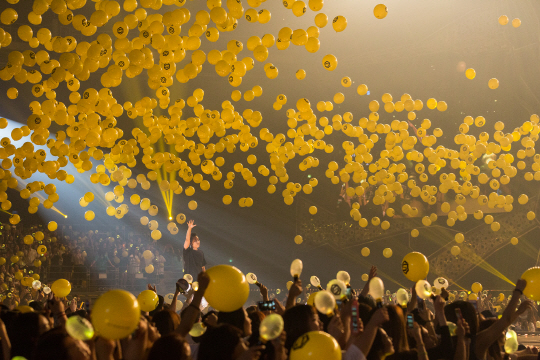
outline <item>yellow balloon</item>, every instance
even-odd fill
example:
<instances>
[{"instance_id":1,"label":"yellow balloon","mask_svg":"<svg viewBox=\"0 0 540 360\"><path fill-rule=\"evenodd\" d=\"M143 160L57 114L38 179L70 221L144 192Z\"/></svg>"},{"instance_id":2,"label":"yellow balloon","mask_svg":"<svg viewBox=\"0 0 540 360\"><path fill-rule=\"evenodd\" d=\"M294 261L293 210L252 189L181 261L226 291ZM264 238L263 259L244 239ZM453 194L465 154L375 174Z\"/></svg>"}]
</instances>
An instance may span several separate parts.
<instances>
[{"instance_id":1,"label":"yellow balloon","mask_svg":"<svg viewBox=\"0 0 540 360\"><path fill-rule=\"evenodd\" d=\"M460 254L461 250L459 246L453 246L451 249L451 254L455 256L458 256Z\"/></svg>"},{"instance_id":2,"label":"yellow balloon","mask_svg":"<svg viewBox=\"0 0 540 360\"><path fill-rule=\"evenodd\" d=\"M301 244L303 241L303 237L300 235L296 235L294 239L294 242L297 244Z\"/></svg>"},{"instance_id":3,"label":"yellow balloon","mask_svg":"<svg viewBox=\"0 0 540 360\"><path fill-rule=\"evenodd\" d=\"M139 303L140 309L143 311L149 312L154 310L158 304L159 300L158 296L154 291L150 290L144 290L137 296L137 300Z\"/></svg>"},{"instance_id":4,"label":"yellow balloon","mask_svg":"<svg viewBox=\"0 0 540 360\"><path fill-rule=\"evenodd\" d=\"M50 221L48 224L48 230L50 231L54 231L56 230L58 226L56 222L54 221Z\"/></svg>"},{"instance_id":5,"label":"yellow balloon","mask_svg":"<svg viewBox=\"0 0 540 360\"><path fill-rule=\"evenodd\" d=\"M370 255L370 249L366 247L362 248L361 252L362 256L366 257Z\"/></svg>"},{"instance_id":6,"label":"yellow balloon","mask_svg":"<svg viewBox=\"0 0 540 360\"><path fill-rule=\"evenodd\" d=\"M488 81L488 85L490 89L497 89L499 86L499 81L495 78L493 78Z\"/></svg>"},{"instance_id":7,"label":"yellow balloon","mask_svg":"<svg viewBox=\"0 0 540 360\"><path fill-rule=\"evenodd\" d=\"M86 211L84 217L87 221L92 221L95 217L95 213L93 211L89 210L90 211Z\"/></svg>"},{"instance_id":8,"label":"yellow balloon","mask_svg":"<svg viewBox=\"0 0 540 360\"><path fill-rule=\"evenodd\" d=\"M191 200L188 204L188 208L191 210L193 210L197 209L197 205L198 206L196 201L195 200Z\"/></svg>"},{"instance_id":9,"label":"yellow balloon","mask_svg":"<svg viewBox=\"0 0 540 360\"><path fill-rule=\"evenodd\" d=\"M336 32L340 32L344 30L347 26L347 19L343 16L340 15L335 17L332 24L333 28Z\"/></svg>"},{"instance_id":10,"label":"yellow balloon","mask_svg":"<svg viewBox=\"0 0 540 360\"><path fill-rule=\"evenodd\" d=\"M58 279L51 285L51 289L55 296L62 298L62 297L66 297L71 291L71 284L68 280L64 279Z\"/></svg>"},{"instance_id":11,"label":"yellow balloon","mask_svg":"<svg viewBox=\"0 0 540 360\"><path fill-rule=\"evenodd\" d=\"M38 254L42 255L46 253L47 253L47 249L45 245L41 245L39 246L38 246L37 250Z\"/></svg>"},{"instance_id":12,"label":"yellow balloon","mask_svg":"<svg viewBox=\"0 0 540 360\"><path fill-rule=\"evenodd\" d=\"M471 68L470 68L465 71L466 78L471 79L471 80L475 78L476 74L475 70Z\"/></svg>"},{"instance_id":13,"label":"yellow balloon","mask_svg":"<svg viewBox=\"0 0 540 360\"><path fill-rule=\"evenodd\" d=\"M157 240L161 239L162 235L160 230L159 230L156 229L151 232L151 236L153 240Z\"/></svg>"},{"instance_id":14,"label":"yellow balloon","mask_svg":"<svg viewBox=\"0 0 540 360\"><path fill-rule=\"evenodd\" d=\"M410 280L414 282L417 282L426 278L429 272L429 263L427 258L422 254L418 252L411 252L405 256L402 262L402 270L405 276Z\"/></svg>"},{"instance_id":15,"label":"yellow balloon","mask_svg":"<svg viewBox=\"0 0 540 360\"><path fill-rule=\"evenodd\" d=\"M481 292L483 288L481 284L477 282L476 282L472 284L471 289L473 293L479 293Z\"/></svg>"},{"instance_id":16,"label":"yellow balloon","mask_svg":"<svg viewBox=\"0 0 540 360\"><path fill-rule=\"evenodd\" d=\"M140 308L137 299L129 292L122 290L112 290L107 292L98 298L93 307L91 314L91 320L96 332L102 337L111 340L123 339L135 331L139 323L140 315Z\"/></svg>"},{"instance_id":17,"label":"yellow balloon","mask_svg":"<svg viewBox=\"0 0 540 360\"><path fill-rule=\"evenodd\" d=\"M385 248L383 251L383 255L385 258L389 258L393 255L393 251L389 248Z\"/></svg>"},{"instance_id":18,"label":"yellow balloon","mask_svg":"<svg viewBox=\"0 0 540 360\"><path fill-rule=\"evenodd\" d=\"M383 4L379 4L375 6L374 11L374 16L378 19L383 19L387 16L388 12L387 6Z\"/></svg>"},{"instance_id":19,"label":"yellow balloon","mask_svg":"<svg viewBox=\"0 0 540 360\"><path fill-rule=\"evenodd\" d=\"M337 65L337 59L334 55L330 54L326 55L325 55L322 60L323 67L327 70L332 71L336 69Z\"/></svg>"},{"instance_id":20,"label":"yellow balloon","mask_svg":"<svg viewBox=\"0 0 540 360\"><path fill-rule=\"evenodd\" d=\"M209 304L218 311L231 312L240 309L245 303L249 296L249 285L243 273L235 267L227 265L216 265L207 270L210 281L209 285L205 293L205 297Z\"/></svg>"},{"instance_id":21,"label":"yellow balloon","mask_svg":"<svg viewBox=\"0 0 540 360\"><path fill-rule=\"evenodd\" d=\"M299 337L292 346L289 357L290 360L341 360L342 356L341 349L337 341L328 333L321 331L311 331Z\"/></svg>"}]
</instances>

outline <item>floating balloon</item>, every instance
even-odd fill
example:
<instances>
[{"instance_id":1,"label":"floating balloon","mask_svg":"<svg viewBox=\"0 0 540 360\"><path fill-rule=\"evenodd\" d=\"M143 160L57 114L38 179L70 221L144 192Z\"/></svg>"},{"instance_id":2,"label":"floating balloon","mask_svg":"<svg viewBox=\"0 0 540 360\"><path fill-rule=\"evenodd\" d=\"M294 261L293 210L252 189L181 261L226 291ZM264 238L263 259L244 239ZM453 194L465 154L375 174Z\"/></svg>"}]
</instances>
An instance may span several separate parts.
<instances>
[{"instance_id":1,"label":"floating balloon","mask_svg":"<svg viewBox=\"0 0 540 360\"><path fill-rule=\"evenodd\" d=\"M429 263L426 257L422 254L418 252L411 252L405 256L402 262L402 270L405 276L410 280L414 282L418 282L418 281L426 278L429 271Z\"/></svg>"},{"instance_id":2,"label":"floating balloon","mask_svg":"<svg viewBox=\"0 0 540 360\"><path fill-rule=\"evenodd\" d=\"M227 265L216 265L207 270L207 273L210 278L210 282L205 294L205 298L212 307L219 311L232 312L242 307L247 300L249 293L249 285L243 273L235 267Z\"/></svg>"},{"instance_id":3,"label":"floating balloon","mask_svg":"<svg viewBox=\"0 0 540 360\"><path fill-rule=\"evenodd\" d=\"M154 310L158 304L158 300L159 300L157 295L154 291L150 290L144 290L138 295L137 300L139 304L141 310L144 311L149 312Z\"/></svg>"},{"instance_id":4,"label":"floating balloon","mask_svg":"<svg viewBox=\"0 0 540 360\"><path fill-rule=\"evenodd\" d=\"M71 291L71 284L68 280L64 279L58 279L52 284L51 289L52 291L55 295L56 296L60 298L66 297Z\"/></svg>"},{"instance_id":5,"label":"floating balloon","mask_svg":"<svg viewBox=\"0 0 540 360\"><path fill-rule=\"evenodd\" d=\"M106 339L115 340L124 338L131 334L138 327L140 316L140 309L137 299L129 292L122 290L110 290L98 298L94 304L91 314L91 320L96 332L102 337Z\"/></svg>"},{"instance_id":6,"label":"floating balloon","mask_svg":"<svg viewBox=\"0 0 540 360\"><path fill-rule=\"evenodd\" d=\"M476 282L472 284L471 289L473 293L480 293L482 290L482 285L480 283Z\"/></svg>"},{"instance_id":7,"label":"floating balloon","mask_svg":"<svg viewBox=\"0 0 540 360\"><path fill-rule=\"evenodd\" d=\"M387 16L388 12L387 6L383 4L379 4L375 6L374 11L374 16L378 19L383 19Z\"/></svg>"},{"instance_id":8,"label":"floating balloon","mask_svg":"<svg viewBox=\"0 0 540 360\"><path fill-rule=\"evenodd\" d=\"M522 274L521 278L527 281L527 285L523 291L523 294L530 299L536 301L540 301L540 267L532 267L527 270Z\"/></svg>"},{"instance_id":9,"label":"floating balloon","mask_svg":"<svg viewBox=\"0 0 540 360\"><path fill-rule=\"evenodd\" d=\"M312 331L300 336L293 345L290 352L290 360L323 360L321 359L330 360L339 360L342 358L341 349L337 341L328 333L321 331Z\"/></svg>"}]
</instances>

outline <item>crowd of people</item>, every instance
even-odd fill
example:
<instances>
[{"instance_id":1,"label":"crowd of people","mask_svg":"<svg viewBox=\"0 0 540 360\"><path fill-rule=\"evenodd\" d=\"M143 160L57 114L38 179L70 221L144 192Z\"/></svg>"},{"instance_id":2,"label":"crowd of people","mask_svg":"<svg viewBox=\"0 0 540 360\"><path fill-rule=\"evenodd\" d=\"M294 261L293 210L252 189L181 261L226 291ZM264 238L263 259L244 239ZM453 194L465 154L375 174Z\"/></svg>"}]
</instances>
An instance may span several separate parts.
<instances>
[{"instance_id":1,"label":"crowd of people","mask_svg":"<svg viewBox=\"0 0 540 360\"><path fill-rule=\"evenodd\" d=\"M104 237L95 232L82 234L69 245L59 241L56 233L35 228L3 227L0 261L5 259L0 276L3 303L0 307L0 339L2 359L31 360L170 360L198 359L203 360L240 359L296 360L300 359L391 360L474 360L497 360L509 357L505 350L506 330L511 328L517 331L535 331L538 314L536 303L522 296L527 281L520 279L510 297L481 291L473 301L468 293L441 289L425 300L418 297L414 286L408 291L408 304L400 304L396 295L387 291L381 299L375 299L370 295L369 283L378 276L376 267L371 268L367 285L360 291L348 290L337 302L332 312L321 312L316 304L319 289L296 278L291 283L285 298L272 297L267 288L258 282L262 301L256 305L249 303L231 312L215 311L203 298L211 280L204 266L192 285L184 279L178 280L172 301L167 301L154 285L147 288L156 293L158 301L152 311L141 311L138 328L126 338L111 340L98 334L84 341L74 335L66 328L70 317L92 320L93 303L75 298L60 298L42 287L23 284L27 276L37 279L45 266L85 266L101 268L119 266L129 276L131 263L135 256L139 259L137 269L152 264L159 275L161 253L155 244L143 244L135 236L124 241L117 237ZM283 332L273 340L263 341L261 323L272 314L279 314L283 320ZM324 343L310 344L311 334L324 334L333 339L340 354L330 358ZM192 230L195 225L190 221L184 249L197 251L200 241ZM522 347L509 356L525 360L537 358L538 349ZM148 263L143 254L148 250L154 254ZM46 245L47 251L38 250L41 245ZM28 239L27 235L33 235L33 243ZM314 351L302 351L307 347Z\"/></svg>"},{"instance_id":2,"label":"crowd of people","mask_svg":"<svg viewBox=\"0 0 540 360\"><path fill-rule=\"evenodd\" d=\"M16 284L20 277L32 277L45 283L49 283L59 278L69 279L75 288L88 289L88 280L97 285L92 288L100 289L99 274L110 272L118 272L118 281L116 286L127 289L139 289L143 281L155 283L158 287L163 286L165 267L182 272L181 251L177 251L170 245L152 241L143 241L144 236L123 231L101 232L94 230L82 232L74 231L70 227L53 231L41 226L1 225L0 234L0 300L20 301L20 288ZM136 284L136 274L143 274L144 278ZM110 278L103 281L102 284L111 284Z\"/></svg>"}]
</instances>

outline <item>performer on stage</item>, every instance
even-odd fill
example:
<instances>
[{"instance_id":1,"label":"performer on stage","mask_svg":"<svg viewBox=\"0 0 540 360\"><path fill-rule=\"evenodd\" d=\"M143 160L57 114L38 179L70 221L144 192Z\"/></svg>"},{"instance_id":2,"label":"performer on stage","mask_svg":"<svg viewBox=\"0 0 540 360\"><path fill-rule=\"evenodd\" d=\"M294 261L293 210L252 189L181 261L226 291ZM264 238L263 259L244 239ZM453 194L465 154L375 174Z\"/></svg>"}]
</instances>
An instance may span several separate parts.
<instances>
[{"instance_id":1,"label":"performer on stage","mask_svg":"<svg viewBox=\"0 0 540 360\"><path fill-rule=\"evenodd\" d=\"M197 235L191 230L196 226L193 219L188 222L188 228L185 241L183 250L184 272L186 274L190 274L196 279L198 274L202 271L205 271L206 260L205 259L204 254L200 249L200 241Z\"/></svg>"}]
</instances>

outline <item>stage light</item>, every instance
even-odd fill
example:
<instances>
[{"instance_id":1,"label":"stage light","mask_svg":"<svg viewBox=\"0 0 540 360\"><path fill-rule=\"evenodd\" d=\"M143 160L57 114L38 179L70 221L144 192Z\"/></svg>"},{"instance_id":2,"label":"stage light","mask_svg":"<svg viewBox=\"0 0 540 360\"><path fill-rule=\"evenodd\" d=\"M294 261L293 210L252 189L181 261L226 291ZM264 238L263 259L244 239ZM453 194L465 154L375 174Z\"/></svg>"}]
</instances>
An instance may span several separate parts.
<instances>
[{"instance_id":1,"label":"stage light","mask_svg":"<svg viewBox=\"0 0 540 360\"><path fill-rule=\"evenodd\" d=\"M169 216L169 220L172 221L173 219L173 217L171 216Z\"/></svg>"},{"instance_id":2,"label":"stage light","mask_svg":"<svg viewBox=\"0 0 540 360\"><path fill-rule=\"evenodd\" d=\"M66 215L64 215L64 218L68 218L68 216Z\"/></svg>"}]
</instances>

